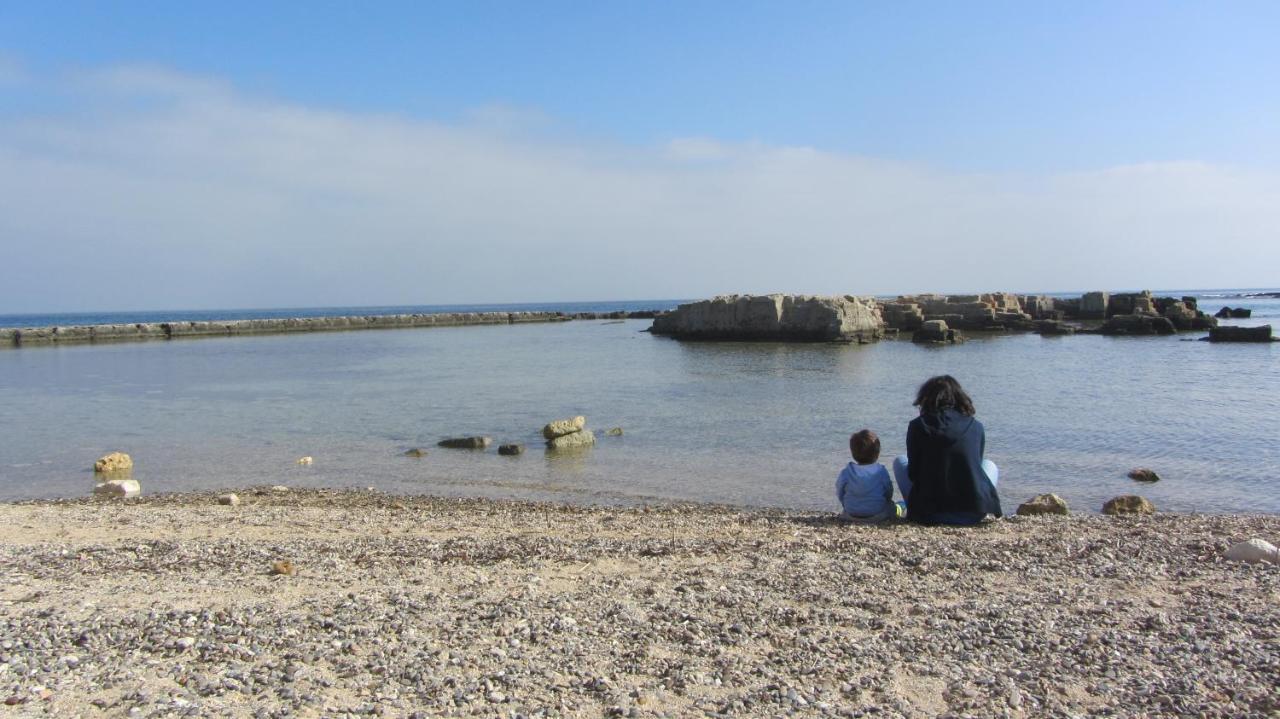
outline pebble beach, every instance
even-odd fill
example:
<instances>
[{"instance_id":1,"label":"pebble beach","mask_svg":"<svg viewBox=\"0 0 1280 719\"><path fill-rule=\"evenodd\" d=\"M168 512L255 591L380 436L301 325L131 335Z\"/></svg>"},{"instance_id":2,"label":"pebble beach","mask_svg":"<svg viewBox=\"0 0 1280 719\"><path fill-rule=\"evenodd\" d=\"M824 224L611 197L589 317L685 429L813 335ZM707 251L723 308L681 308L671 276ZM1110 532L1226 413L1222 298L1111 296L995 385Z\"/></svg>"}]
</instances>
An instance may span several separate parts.
<instances>
[{"instance_id":1,"label":"pebble beach","mask_svg":"<svg viewBox=\"0 0 1280 719\"><path fill-rule=\"evenodd\" d=\"M0 689L7 716L486 716L490 717L699 716L1276 716L1280 708L1280 566L1225 561L1223 551L1240 539L1280 537L1280 517L1184 515L1009 518L971 529L848 525L827 514L671 504L626 508L405 496L355 490L263 488L238 490L238 506L221 505L212 493L0 504Z\"/></svg>"}]
</instances>

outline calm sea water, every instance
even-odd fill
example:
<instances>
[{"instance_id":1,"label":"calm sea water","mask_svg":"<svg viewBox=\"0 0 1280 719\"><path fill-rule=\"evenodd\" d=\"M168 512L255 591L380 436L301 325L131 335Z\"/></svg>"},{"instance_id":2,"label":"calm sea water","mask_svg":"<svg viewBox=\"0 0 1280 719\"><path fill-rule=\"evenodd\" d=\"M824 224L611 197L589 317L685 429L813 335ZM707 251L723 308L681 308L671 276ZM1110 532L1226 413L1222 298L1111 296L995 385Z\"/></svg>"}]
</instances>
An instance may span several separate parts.
<instances>
[{"instance_id":1,"label":"calm sea water","mask_svg":"<svg viewBox=\"0 0 1280 719\"><path fill-rule=\"evenodd\" d=\"M111 449L130 452L146 492L282 483L297 486L374 486L390 491L611 503L666 498L810 509L834 509L833 478L847 460L847 436L866 426L882 434L885 461L900 452L916 386L929 375L951 372L966 385L988 430L988 456L1002 466L1000 492L1009 510L1035 493L1056 491L1078 509L1095 510L1110 496L1137 490L1167 510L1280 513L1276 468L1280 463L1280 344L1226 346L1169 338L995 336L941 349L898 340L863 346L677 342L643 333L649 321L575 323L373 331L0 350L0 499L78 496L92 488L91 461ZM595 449L563 456L543 452L538 432L546 420L583 413L594 430L623 426L624 437L601 437ZM522 457L435 448L436 440L466 433L528 444ZM1254 318L1239 324L1280 323L1280 300L1215 299L1203 292L1202 308L1211 312L1223 304L1254 308ZM1152 467L1165 479L1140 486L1124 476L1134 466ZM400 455L415 445L431 450L420 460ZM294 464L304 454L316 458L309 468Z\"/></svg>"}]
</instances>

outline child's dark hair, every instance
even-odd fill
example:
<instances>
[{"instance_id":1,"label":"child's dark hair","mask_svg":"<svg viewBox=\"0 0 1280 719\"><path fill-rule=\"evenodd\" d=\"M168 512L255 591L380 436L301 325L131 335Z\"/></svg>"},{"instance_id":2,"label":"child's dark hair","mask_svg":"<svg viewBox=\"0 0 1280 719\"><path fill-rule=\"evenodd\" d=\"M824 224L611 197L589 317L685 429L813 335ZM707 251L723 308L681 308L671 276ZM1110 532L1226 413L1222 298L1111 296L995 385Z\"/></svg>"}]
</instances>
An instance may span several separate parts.
<instances>
[{"instance_id":1,"label":"child's dark hair","mask_svg":"<svg viewBox=\"0 0 1280 719\"><path fill-rule=\"evenodd\" d=\"M859 464L870 464L875 462L879 459L881 446L878 435L869 429L863 429L851 435L850 440L850 451L855 461Z\"/></svg>"},{"instance_id":2,"label":"child's dark hair","mask_svg":"<svg viewBox=\"0 0 1280 719\"><path fill-rule=\"evenodd\" d=\"M971 400L955 378L949 375L940 375L928 379L919 389L914 405L920 408L920 413L938 414L947 409L951 409L963 415L972 416L976 413Z\"/></svg>"}]
</instances>

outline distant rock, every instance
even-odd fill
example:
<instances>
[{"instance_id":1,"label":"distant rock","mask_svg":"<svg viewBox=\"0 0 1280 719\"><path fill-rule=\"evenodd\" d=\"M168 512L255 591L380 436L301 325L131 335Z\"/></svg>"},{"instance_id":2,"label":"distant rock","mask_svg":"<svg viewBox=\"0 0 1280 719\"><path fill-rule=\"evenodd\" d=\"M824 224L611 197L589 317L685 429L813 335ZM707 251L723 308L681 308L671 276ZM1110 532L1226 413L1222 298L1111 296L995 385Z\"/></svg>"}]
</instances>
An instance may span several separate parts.
<instances>
[{"instance_id":1,"label":"distant rock","mask_svg":"<svg viewBox=\"0 0 1280 719\"><path fill-rule=\"evenodd\" d=\"M1020 516L1053 515L1069 515L1069 509L1066 501L1057 495L1052 493L1038 495L1020 505L1015 513Z\"/></svg>"},{"instance_id":2,"label":"distant rock","mask_svg":"<svg viewBox=\"0 0 1280 719\"><path fill-rule=\"evenodd\" d=\"M1233 308L1231 311L1231 317L1235 319L1251 318L1252 309L1242 308Z\"/></svg>"},{"instance_id":3,"label":"distant rock","mask_svg":"<svg viewBox=\"0 0 1280 719\"><path fill-rule=\"evenodd\" d=\"M586 429L579 431L559 436L547 441L547 448L551 450L560 450L580 448L590 446L595 443L595 437L592 431Z\"/></svg>"},{"instance_id":4,"label":"distant rock","mask_svg":"<svg viewBox=\"0 0 1280 719\"><path fill-rule=\"evenodd\" d=\"M1148 468L1135 468L1130 471L1127 476L1135 481L1148 482L1156 482L1160 480L1159 475L1154 471Z\"/></svg>"},{"instance_id":5,"label":"distant rock","mask_svg":"<svg viewBox=\"0 0 1280 719\"><path fill-rule=\"evenodd\" d=\"M514 443L509 443L507 444L503 444L498 447L498 452L500 455L513 456L523 454L525 450L524 444Z\"/></svg>"},{"instance_id":6,"label":"distant rock","mask_svg":"<svg viewBox=\"0 0 1280 719\"><path fill-rule=\"evenodd\" d=\"M485 436L475 436L473 437L468 437L450 438L442 440L437 445L441 447L463 449L486 449L492 442L492 438Z\"/></svg>"},{"instance_id":7,"label":"distant rock","mask_svg":"<svg viewBox=\"0 0 1280 719\"><path fill-rule=\"evenodd\" d=\"M549 440L561 436L580 431L585 427L586 420L584 416L577 416L567 419L556 420L548 423L543 427L542 432L543 437Z\"/></svg>"},{"instance_id":8,"label":"distant rock","mask_svg":"<svg viewBox=\"0 0 1280 719\"><path fill-rule=\"evenodd\" d=\"M312 465L314 461L312 456L305 456L296 460L296 464L304 466L308 466Z\"/></svg>"},{"instance_id":9,"label":"distant rock","mask_svg":"<svg viewBox=\"0 0 1280 719\"><path fill-rule=\"evenodd\" d=\"M1065 323L1059 320L1040 320L1035 323L1036 332L1041 335L1046 336L1058 336L1071 335L1076 332L1076 327Z\"/></svg>"},{"instance_id":10,"label":"distant rock","mask_svg":"<svg viewBox=\"0 0 1280 719\"><path fill-rule=\"evenodd\" d=\"M1236 543L1226 551L1225 558L1232 561L1240 561L1252 563L1263 562L1280 563L1280 549L1266 541L1258 538L1254 538L1249 540Z\"/></svg>"},{"instance_id":11,"label":"distant rock","mask_svg":"<svg viewBox=\"0 0 1280 719\"><path fill-rule=\"evenodd\" d=\"M728 295L680 305L676 310L654 318L651 333L689 340L794 341L822 341L869 342L882 338L885 324L872 299L850 296L770 295Z\"/></svg>"},{"instance_id":12,"label":"distant rock","mask_svg":"<svg viewBox=\"0 0 1280 719\"><path fill-rule=\"evenodd\" d=\"M1252 327L1227 326L1212 328L1207 339L1211 342L1272 342L1272 325L1263 325L1262 326Z\"/></svg>"},{"instance_id":13,"label":"distant rock","mask_svg":"<svg viewBox=\"0 0 1280 719\"><path fill-rule=\"evenodd\" d=\"M605 433L608 436L622 436L624 433L622 427L615 427L607 430Z\"/></svg>"},{"instance_id":14,"label":"distant rock","mask_svg":"<svg viewBox=\"0 0 1280 719\"><path fill-rule=\"evenodd\" d=\"M1223 306L1214 316L1218 318L1232 318L1232 308L1227 306Z\"/></svg>"},{"instance_id":15,"label":"distant rock","mask_svg":"<svg viewBox=\"0 0 1280 719\"><path fill-rule=\"evenodd\" d=\"M217 499L218 505L231 506L237 506L242 502L235 493L227 493L229 494L218 495Z\"/></svg>"},{"instance_id":16,"label":"distant rock","mask_svg":"<svg viewBox=\"0 0 1280 719\"><path fill-rule=\"evenodd\" d=\"M140 494L141 490L139 482L133 479L113 479L97 484L94 489L94 494L96 495L120 498L136 496Z\"/></svg>"},{"instance_id":17,"label":"distant rock","mask_svg":"<svg viewBox=\"0 0 1280 719\"><path fill-rule=\"evenodd\" d=\"M419 448L413 448L404 452L404 456L418 458L424 457L428 455L428 452L426 450Z\"/></svg>"},{"instance_id":18,"label":"distant rock","mask_svg":"<svg viewBox=\"0 0 1280 719\"><path fill-rule=\"evenodd\" d=\"M130 456L125 453L116 451L103 456L96 461L93 468L96 473L109 474L127 472L133 468L133 462Z\"/></svg>"},{"instance_id":19,"label":"distant rock","mask_svg":"<svg viewBox=\"0 0 1280 719\"><path fill-rule=\"evenodd\" d=\"M1102 506L1102 513L1108 515L1123 515L1138 514L1147 515L1154 514L1156 510L1154 506L1149 500L1137 495L1122 495L1109 500Z\"/></svg>"}]
</instances>

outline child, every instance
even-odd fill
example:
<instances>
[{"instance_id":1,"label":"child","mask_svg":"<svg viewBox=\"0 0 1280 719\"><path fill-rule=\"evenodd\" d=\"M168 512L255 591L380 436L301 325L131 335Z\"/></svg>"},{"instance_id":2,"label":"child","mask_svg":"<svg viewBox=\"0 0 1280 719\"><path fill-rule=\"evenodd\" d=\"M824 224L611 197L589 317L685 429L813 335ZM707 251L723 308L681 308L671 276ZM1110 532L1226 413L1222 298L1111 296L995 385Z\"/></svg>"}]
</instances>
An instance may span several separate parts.
<instances>
[{"instance_id":1,"label":"child","mask_svg":"<svg viewBox=\"0 0 1280 719\"><path fill-rule=\"evenodd\" d=\"M877 523L898 516L898 507L893 500L893 486L888 472L884 466L878 463L880 451L879 437L871 430L863 429L850 436L850 450L854 461L845 467L836 480L837 495L843 511L842 516L860 523Z\"/></svg>"}]
</instances>

